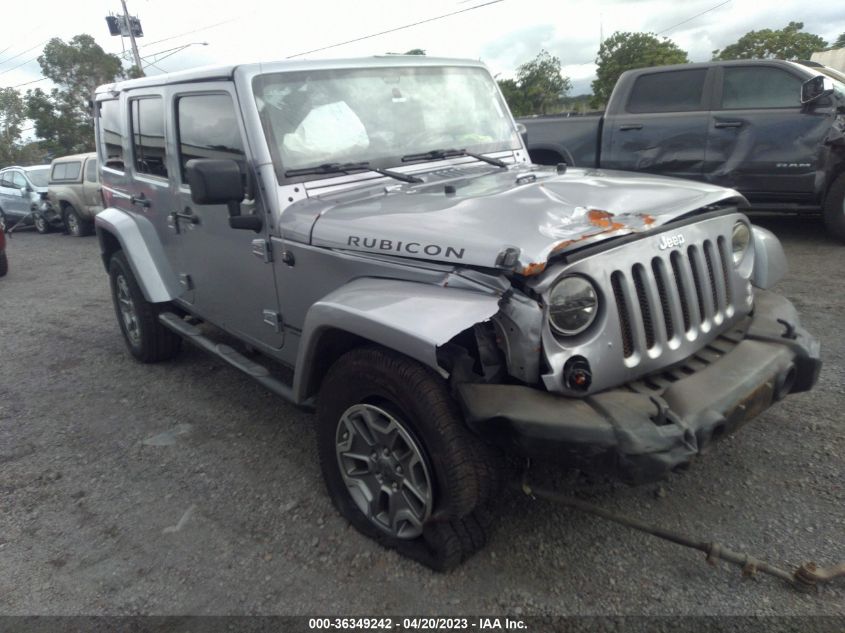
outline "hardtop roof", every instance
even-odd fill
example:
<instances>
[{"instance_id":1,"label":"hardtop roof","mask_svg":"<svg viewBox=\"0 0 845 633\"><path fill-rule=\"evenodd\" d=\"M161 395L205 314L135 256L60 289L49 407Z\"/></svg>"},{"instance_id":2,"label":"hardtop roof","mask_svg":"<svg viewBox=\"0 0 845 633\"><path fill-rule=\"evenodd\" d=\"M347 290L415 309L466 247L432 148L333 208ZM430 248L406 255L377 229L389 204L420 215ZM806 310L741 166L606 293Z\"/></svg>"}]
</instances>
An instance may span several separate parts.
<instances>
[{"instance_id":1,"label":"hardtop roof","mask_svg":"<svg viewBox=\"0 0 845 633\"><path fill-rule=\"evenodd\" d=\"M250 74L348 68L434 66L464 66L485 67L482 62L474 60L431 57L419 55L387 55L362 58L329 59L321 60L294 60L211 66L200 67L187 70L122 81L99 86L96 91L98 100L123 91L138 88L218 80L231 80L237 70Z\"/></svg>"}]
</instances>

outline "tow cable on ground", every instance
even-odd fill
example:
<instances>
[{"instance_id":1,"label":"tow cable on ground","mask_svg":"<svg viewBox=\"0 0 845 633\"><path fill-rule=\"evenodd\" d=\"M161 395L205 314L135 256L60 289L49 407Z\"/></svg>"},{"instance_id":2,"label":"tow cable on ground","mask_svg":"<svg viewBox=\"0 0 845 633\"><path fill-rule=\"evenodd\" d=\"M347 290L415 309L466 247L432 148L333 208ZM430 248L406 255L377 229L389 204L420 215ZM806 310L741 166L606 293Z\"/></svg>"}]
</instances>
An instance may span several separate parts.
<instances>
[{"instance_id":1,"label":"tow cable on ground","mask_svg":"<svg viewBox=\"0 0 845 633\"><path fill-rule=\"evenodd\" d=\"M715 567L720 559L741 567L743 576L750 577L760 572L774 576L799 589L814 589L820 584L828 582L838 577L845 577L845 563L826 568L820 568L810 561L790 572L765 562L749 555L736 552L714 542L703 541L611 511L571 496L552 490L532 487L529 483L526 470L523 476L521 487L522 492L532 498L539 498L573 508L686 547L698 550L706 554L706 561Z\"/></svg>"}]
</instances>

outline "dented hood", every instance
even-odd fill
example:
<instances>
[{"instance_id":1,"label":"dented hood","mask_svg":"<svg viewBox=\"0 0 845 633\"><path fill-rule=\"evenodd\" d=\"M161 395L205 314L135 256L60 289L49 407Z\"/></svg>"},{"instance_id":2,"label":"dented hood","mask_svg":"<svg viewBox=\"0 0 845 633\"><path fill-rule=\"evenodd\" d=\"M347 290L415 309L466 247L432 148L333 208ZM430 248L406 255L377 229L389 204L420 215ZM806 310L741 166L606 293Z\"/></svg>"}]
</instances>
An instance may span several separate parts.
<instances>
[{"instance_id":1,"label":"dented hood","mask_svg":"<svg viewBox=\"0 0 845 633\"><path fill-rule=\"evenodd\" d=\"M283 229L310 229L310 242L315 245L483 267L500 266L502 254L510 248L513 269L526 275L541 271L550 257L590 243L654 228L688 213L722 201L743 199L735 191L688 180L604 170L570 168L565 174L534 168L519 168L467 178L410 185L373 187L314 197L291 206L283 215Z\"/></svg>"}]
</instances>

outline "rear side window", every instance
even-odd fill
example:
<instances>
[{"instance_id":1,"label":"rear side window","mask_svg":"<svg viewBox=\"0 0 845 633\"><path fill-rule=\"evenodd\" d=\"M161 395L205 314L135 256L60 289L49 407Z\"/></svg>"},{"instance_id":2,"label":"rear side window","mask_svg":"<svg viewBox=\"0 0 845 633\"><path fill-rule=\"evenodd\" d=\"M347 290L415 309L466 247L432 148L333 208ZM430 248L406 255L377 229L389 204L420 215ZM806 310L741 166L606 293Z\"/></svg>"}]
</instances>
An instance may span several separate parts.
<instances>
[{"instance_id":1,"label":"rear side window","mask_svg":"<svg viewBox=\"0 0 845 633\"><path fill-rule=\"evenodd\" d=\"M702 109L702 98L707 68L683 70L642 75L636 79L627 104L627 111L633 113L697 111Z\"/></svg>"},{"instance_id":2,"label":"rear side window","mask_svg":"<svg viewBox=\"0 0 845 633\"><path fill-rule=\"evenodd\" d=\"M800 107L801 80L787 72L777 68L765 67L727 67L723 69L722 109L744 109Z\"/></svg>"},{"instance_id":3,"label":"rear side window","mask_svg":"<svg viewBox=\"0 0 845 633\"><path fill-rule=\"evenodd\" d=\"M239 162L243 172L245 154L232 99L229 94L202 94L179 97L176 104L177 111L179 159L182 182L187 183L186 172L186 164L188 160L202 158L225 159L233 159Z\"/></svg>"},{"instance_id":4,"label":"rear side window","mask_svg":"<svg viewBox=\"0 0 845 633\"><path fill-rule=\"evenodd\" d=\"M131 113L134 166L136 173L167 178L163 99L159 97L133 99L131 103Z\"/></svg>"},{"instance_id":5,"label":"rear side window","mask_svg":"<svg viewBox=\"0 0 845 633\"><path fill-rule=\"evenodd\" d=\"M51 177L51 181L55 181L78 180L80 175L81 163L77 161L72 162L64 162L55 164L52 169Z\"/></svg>"},{"instance_id":6,"label":"rear side window","mask_svg":"<svg viewBox=\"0 0 845 633\"><path fill-rule=\"evenodd\" d=\"M87 161L85 169L85 180L88 182L97 182L97 159L92 158Z\"/></svg>"},{"instance_id":7,"label":"rear side window","mask_svg":"<svg viewBox=\"0 0 845 633\"><path fill-rule=\"evenodd\" d=\"M14 183L12 181L12 172L3 172L0 176L0 186L9 188L14 187Z\"/></svg>"},{"instance_id":8,"label":"rear side window","mask_svg":"<svg viewBox=\"0 0 845 633\"><path fill-rule=\"evenodd\" d=\"M124 167L123 136L124 137L123 127L121 124L120 103L117 99L100 102L100 123L99 156L104 165L110 168L123 171Z\"/></svg>"}]
</instances>

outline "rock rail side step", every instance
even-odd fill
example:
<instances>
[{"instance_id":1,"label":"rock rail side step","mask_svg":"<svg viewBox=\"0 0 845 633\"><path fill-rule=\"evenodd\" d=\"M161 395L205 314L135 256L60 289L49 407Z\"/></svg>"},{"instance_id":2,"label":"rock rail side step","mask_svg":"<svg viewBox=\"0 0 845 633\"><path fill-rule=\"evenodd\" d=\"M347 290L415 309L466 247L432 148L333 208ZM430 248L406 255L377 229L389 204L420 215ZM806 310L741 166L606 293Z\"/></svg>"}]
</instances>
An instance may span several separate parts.
<instances>
[{"instance_id":1,"label":"rock rail side step","mask_svg":"<svg viewBox=\"0 0 845 633\"><path fill-rule=\"evenodd\" d=\"M217 343L202 334L198 328L188 323L172 312L162 312L158 317L160 322L166 327L201 349L217 357L251 377L274 393L291 402L295 401L292 387L272 376L270 372L266 367L251 360L228 345Z\"/></svg>"}]
</instances>

